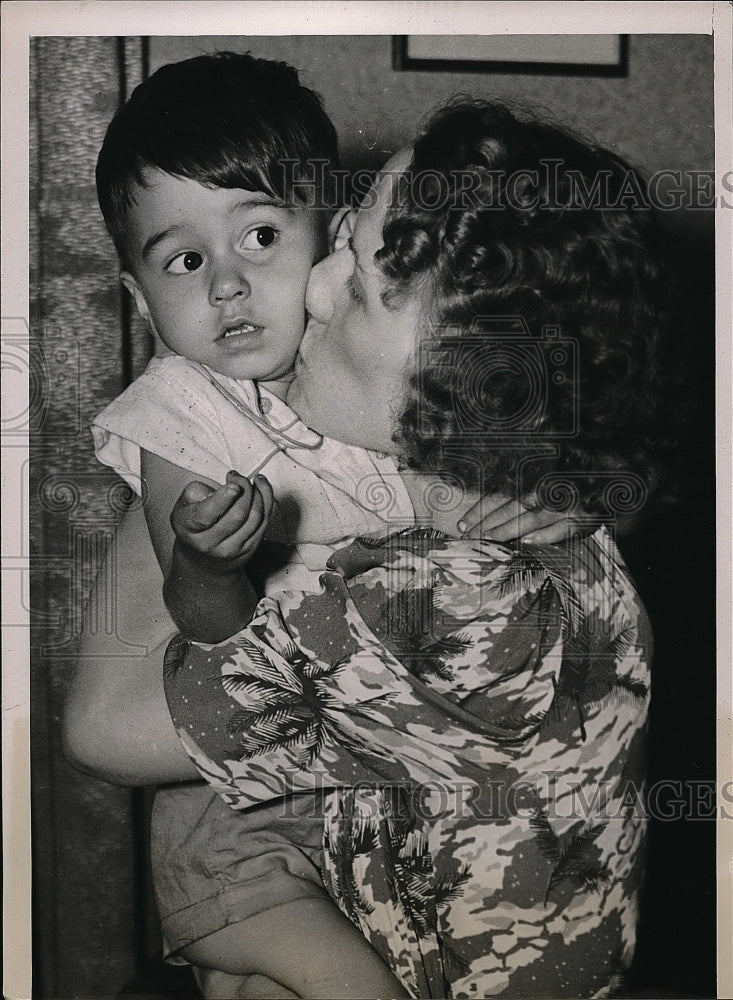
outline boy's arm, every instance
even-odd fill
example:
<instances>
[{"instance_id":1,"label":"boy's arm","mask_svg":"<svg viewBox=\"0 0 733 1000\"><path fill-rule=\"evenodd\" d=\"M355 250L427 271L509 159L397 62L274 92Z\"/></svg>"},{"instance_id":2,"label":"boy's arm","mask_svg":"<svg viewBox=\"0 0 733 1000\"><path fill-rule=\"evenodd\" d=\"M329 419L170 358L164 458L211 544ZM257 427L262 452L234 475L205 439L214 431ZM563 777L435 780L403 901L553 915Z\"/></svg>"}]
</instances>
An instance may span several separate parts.
<instances>
[{"instance_id":1,"label":"boy's arm","mask_svg":"<svg viewBox=\"0 0 733 1000\"><path fill-rule=\"evenodd\" d=\"M141 458L142 477L145 484L145 512L152 543L164 576L163 594L169 611L178 628L186 637L205 642L218 642L237 632L248 622L257 603L257 596L243 570L262 538L272 506L272 494L265 479L253 486L242 477L230 473L224 486L205 480L191 482L191 473L151 453L143 451Z\"/></svg>"}]
</instances>

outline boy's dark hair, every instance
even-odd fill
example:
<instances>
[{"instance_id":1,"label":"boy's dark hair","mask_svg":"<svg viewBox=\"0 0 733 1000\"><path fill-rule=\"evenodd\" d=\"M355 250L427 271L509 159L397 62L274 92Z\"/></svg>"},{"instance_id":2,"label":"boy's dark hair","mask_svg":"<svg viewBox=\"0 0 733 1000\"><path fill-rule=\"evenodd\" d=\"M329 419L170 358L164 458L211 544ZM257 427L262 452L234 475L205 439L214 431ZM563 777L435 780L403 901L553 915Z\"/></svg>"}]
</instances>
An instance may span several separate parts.
<instances>
[{"instance_id":1,"label":"boy's dark hair","mask_svg":"<svg viewBox=\"0 0 733 1000\"><path fill-rule=\"evenodd\" d=\"M437 113L415 145L412 162L386 218L383 247L375 257L389 284L385 302L417 289L425 298L431 350L421 350L396 437L406 463L413 468L457 476L468 486L520 496L551 482L589 510L608 510L625 486L642 501L657 484L661 414L660 339L665 323L667 289L663 264L665 240L640 178L617 155L585 143L563 129L493 103L459 99ZM544 375L533 386L530 376L544 367ZM544 448L549 458L527 461Z\"/></svg>"},{"instance_id":2,"label":"boy's dark hair","mask_svg":"<svg viewBox=\"0 0 733 1000\"><path fill-rule=\"evenodd\" d=\"M313 206L332 207L332 171L338 163L337 135L318 95L300 84L297 71L286 63L255 58L248 54L225 52L200 56L162 67L137 87L110 123L98 159L96 173L98 200L107 226L123 265L128 263L126 216L136 186L146 186L145 170L153 168L212 187L261 191L289 203L295 198Z\"/></svg>"}]
</instances>

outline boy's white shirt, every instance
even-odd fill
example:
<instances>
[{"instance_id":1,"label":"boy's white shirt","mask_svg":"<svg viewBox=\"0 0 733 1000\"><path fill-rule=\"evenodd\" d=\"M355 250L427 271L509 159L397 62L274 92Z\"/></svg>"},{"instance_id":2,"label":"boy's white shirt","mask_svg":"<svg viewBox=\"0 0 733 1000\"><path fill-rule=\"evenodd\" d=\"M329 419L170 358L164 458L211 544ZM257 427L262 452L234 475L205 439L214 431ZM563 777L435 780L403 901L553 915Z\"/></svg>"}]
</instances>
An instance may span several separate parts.
<instances>
[{"instance_id":1,"label":"boy's white shirt","mask_svg":"<svg viewBox=\"0 0 733 1000\"><path fill-rule=\"evenodd\" d=\"M335 543L349 537L395 530L415 523L412 503L392 457L324 438L307 428L283 401L252 381L231 379L177 355L153 358L142 376L102 411L92 422L95 452L101 462L113 468L141 496L140 453L143 448L190 472L192 479L202 477L221 484L230 468L248 477L261 471L271 482L278 506L267 536L270 540L298 545L291 564L269 582L268 589L305 583L295 565L301 565L310 575L321 571Z\"/></svg>"}]
</instances>

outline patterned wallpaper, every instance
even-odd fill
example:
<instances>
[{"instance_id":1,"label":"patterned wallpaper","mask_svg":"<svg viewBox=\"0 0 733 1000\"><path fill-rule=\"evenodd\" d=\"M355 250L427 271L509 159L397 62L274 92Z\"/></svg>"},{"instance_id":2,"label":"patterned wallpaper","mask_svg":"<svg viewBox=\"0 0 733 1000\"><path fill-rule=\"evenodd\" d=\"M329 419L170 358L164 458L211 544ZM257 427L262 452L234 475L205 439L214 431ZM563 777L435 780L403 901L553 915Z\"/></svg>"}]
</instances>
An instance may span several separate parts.
<instances>
[{"instance_id":1,"label":"patterned wallpaper","mask_svg":"<svg viewBox=\"0 0 733 1000\"><path fill-rule=\"evenodd\" d=\"M134 837L140 794L80 775L67 764L61 750L59 725L63 699L73 668L80 609L127 500L119 479L93 459L89 420L124 387L149 353L145 338L124 329L116 258L96 204L94 166L107 124L116 109L122 84L133 81L134 50L127 73L119 71L124 49L114 38L39 38L31 45L31 163L30 196L31 264L31 412L30 537L33 571L31 586L31 669L32 799L34 834L34 995L38 997L98 996L115 994L135 971L146 902L134 889L140 877L140 839ZM96 628L115 628L112 602L100 612Z\"/></svg>"}]
</instances>

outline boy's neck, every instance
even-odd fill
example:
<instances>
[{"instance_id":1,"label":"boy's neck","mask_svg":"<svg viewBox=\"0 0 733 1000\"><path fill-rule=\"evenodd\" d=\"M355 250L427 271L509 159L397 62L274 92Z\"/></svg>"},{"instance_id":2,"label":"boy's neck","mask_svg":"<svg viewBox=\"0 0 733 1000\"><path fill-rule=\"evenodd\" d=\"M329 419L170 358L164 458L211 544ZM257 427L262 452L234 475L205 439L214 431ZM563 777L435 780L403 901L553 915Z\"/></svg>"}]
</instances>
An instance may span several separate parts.
<instances>
[{"instance_id":1,"label":"boy's neck","mask_svg":"<svg viewBox=\"0 0 733 1000\"><path fill-rule=\"evenodd\" d=\"M281 400L285 401L289 387L294 378L294 370L293 370L273 380L258 380L258 386L266 388L271 393Z\"/></svg>"},{"instance_id":2,"label":"boy's neck","mask_svg":"<svg viewBox=\"0 0 733 1000\"><path fill-rule=\"evenodd\" d=\"M267 388L269 392L284 402L290 385L294 378L295 374L294 369L274 379L270 380L265 379L257 381L258 386ZM154 353L156 357L175 356L175 352L169 349L160 339L155 333L154 335L155 349Z\"/></svg>"}]
</instances>

